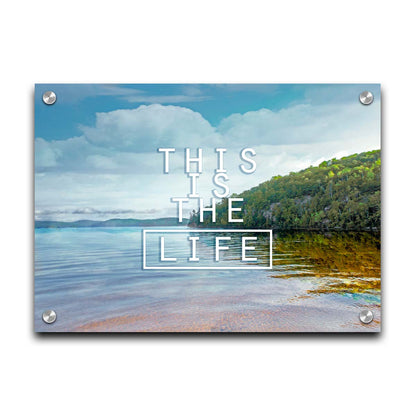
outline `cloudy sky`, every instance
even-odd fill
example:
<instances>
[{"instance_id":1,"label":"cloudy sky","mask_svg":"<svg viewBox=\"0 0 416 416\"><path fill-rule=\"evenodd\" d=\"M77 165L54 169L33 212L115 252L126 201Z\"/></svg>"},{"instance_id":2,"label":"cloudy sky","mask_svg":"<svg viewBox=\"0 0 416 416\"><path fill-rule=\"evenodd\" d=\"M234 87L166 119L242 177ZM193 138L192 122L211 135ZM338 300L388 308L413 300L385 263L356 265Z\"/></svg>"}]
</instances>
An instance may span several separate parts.
<instances>
[{"instance_id":1,"label":"cloudy sky","mask_svg":"<svg viewBox=\"0 0 416 416\"><path fill-rule=\"evenodd\" d=\"M314 165L328 159L380 148L380 89L378 84L302 85L178 84L109 85L89 84L37 84L35 90L35 218L69 221L84 219L135 218L156 218L177 215L176 205L170 201L170 197L186 197L190 190L190 180L184 172L184 148L191 148L191 156L196 156L197 147L203 149L203 172L198 181L198 192L208 203L214 188L212 180L217 164L216 147L226 148L224 164L229 180L227 184L233 192L237 193L256 185L278 174L282 175ZM246 146L256 150L257 169L252 175L241 173L239 153ZM176 152L170 156L170 174L163 174L163 154L156 151L160 147L176 148ZM364 90L373 91L375 102L368 106L361 105L357 97ZM58 95L55 105L47 106L42 101L42 93L50 89ZM186 205L187 211L196 207L196 200Z\"/></svg>"}]
</instances>

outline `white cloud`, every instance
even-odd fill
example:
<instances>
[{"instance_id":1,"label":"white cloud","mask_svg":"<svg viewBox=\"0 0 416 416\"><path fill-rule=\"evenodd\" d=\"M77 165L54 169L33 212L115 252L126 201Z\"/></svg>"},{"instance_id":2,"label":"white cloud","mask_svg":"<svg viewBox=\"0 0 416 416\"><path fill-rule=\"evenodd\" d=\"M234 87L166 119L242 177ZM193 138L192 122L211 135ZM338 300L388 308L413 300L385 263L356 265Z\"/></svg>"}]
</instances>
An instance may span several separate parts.
<instances>
[{"instance_id":1,"label":"white cloud","mask_svg":"<svg viewBox=\"0 0 416 416\"><path fill-rule=\"evenodd\" d=\"M144 105L132 110L118 110L106 113L97 113L95 127L82 126L86 140L95 145L109 149L132 152L154 152L155 148L163 146L194 147L209 143L214 146L220 143L220 138L214 127L198 113L186 108L175 106L165 106L158 104L153 104L148 106Z\"/></svg>"},{"instance_id":2,"label":"white cloud","mask_svg":"<svg viewBox=\"0 0 416 416\"><path fill-rule=\"evenodd\" d=\"M105 156L101 155L89 155L91 156L87 156L86 160L87 164L92 166L93 168L105 170L112 170L117 168L117 165L115 161L110 157Z\"/></svg>"},{"instance_id":3,"label":"white cloud","mask_svg":"<svg viewBox=\"0 0 416 416\"><path fill-rule=\"evenodd\" d=\"M242 145L261 144L271 144L275 145L286 144L304 144L322 142L340 142L358 135L372 135L375 143L379 140L379 131L378 110L377 106L363 111L363 107L354 102L354 106L350 104L338 105L326 105L314 106L310 104L302 104L278 111L272 111L268 109L263 109L242 114L234 114L221 121L218 131L229 140L228 142Z\"/></svg>"},{"instance_id":4,"label":"white cloud","mask_svg":"<svg viewBox=\"0 0 416 416\"><path fill-rule=\"evenodd\" d=\"M58 149L50 142L48 142L41 138L35 139L35 166L38 168L49 168L57 166L57 159L60 153Z\"/></svg>"}]
</instances>

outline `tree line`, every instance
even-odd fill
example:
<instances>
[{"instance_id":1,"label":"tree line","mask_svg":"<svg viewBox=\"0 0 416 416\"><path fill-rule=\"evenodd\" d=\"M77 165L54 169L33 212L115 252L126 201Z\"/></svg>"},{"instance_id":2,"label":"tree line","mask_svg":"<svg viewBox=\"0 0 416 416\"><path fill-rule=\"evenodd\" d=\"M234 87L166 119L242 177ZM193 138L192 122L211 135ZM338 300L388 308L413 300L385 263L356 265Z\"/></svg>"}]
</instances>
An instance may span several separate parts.
<instances>
[{"instance_id":1,"label":"tree line","mask_svg":"<svg viewBox=\"0 0 416 416\"><path fill-rule=\"evenodd\" d=\"M269 180L249 190L230 196L243 198L242 209L243 223L227 223L227 199L223 199L216 207L217 218L215 223L211 222L210 215L206 214L203 223L199 223L199 212L192 211L188 225L192 227L251 228L269 228L285 230L300 229L379 230L381 221L380 198L381 182L380 178L381 170L380 149L326 161L315 167L310 167L301 171L283 176L274 176Z\"/></svg>"}]
</instances>

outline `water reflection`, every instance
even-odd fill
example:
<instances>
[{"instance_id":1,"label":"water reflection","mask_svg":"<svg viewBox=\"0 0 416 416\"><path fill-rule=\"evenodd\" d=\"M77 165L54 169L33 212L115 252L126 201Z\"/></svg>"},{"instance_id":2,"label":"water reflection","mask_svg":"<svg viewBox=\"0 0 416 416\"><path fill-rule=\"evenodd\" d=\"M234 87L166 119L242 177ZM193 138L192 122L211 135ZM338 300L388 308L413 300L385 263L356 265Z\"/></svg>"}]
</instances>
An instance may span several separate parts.
<instances>
[{"instance_id":1,"label":"water reflection","mask_svg":"<svg viewBox=\"0 0 416 416\"><path fill-rule=\"evenodd\" d=\"M292 232L275 234L273 244L273 256L274 272L271 277L278 278L299 278L303 277L318 279L318 284L317 288L310 290L309 293L367 293L375 295L380 295L380 234L363 232L329 232L325 233L313 232Z\"/></svg>"}]
</instances>

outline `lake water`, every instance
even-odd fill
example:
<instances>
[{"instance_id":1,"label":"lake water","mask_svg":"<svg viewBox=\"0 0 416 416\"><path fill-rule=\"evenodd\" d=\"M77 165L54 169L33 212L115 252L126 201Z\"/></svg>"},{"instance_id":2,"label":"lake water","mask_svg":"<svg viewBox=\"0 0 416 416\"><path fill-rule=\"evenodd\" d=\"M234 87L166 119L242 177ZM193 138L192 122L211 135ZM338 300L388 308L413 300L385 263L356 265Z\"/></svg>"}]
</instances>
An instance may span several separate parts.
<instances>
[{"instance_id":1,"label":"lake water","mask_svg":"<svg viewBox=\"0 0 416 416\"><path fill-rule=\"evenodd\" d=\"M142 228L118 228L35 229L35 330L44 332L67 331L94 331L231 332L287 332L291 331L314 332L376 332L380 330L380 236L368 233L273 233L273 268L269 270L142 270ZM186 233L172 233L166 246L170 255L180 256L189 251L186 228L170 227ZM223 256L230 264L240 264L241 246L236 239L229 244L230 250ZM375 320L369 325L361 324L357 317L362 308L369 308L374 312ZM57 313L57 321L51 325L44 324L40 316L45 309L54 309ZM256 256L266 261L269 242L265 239L256 250ZM202 254L211 253L213 242L201 234ZM156 251L147 251L148 261L156 261Z\"/></svg>"}]
</instances>

